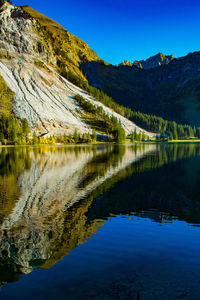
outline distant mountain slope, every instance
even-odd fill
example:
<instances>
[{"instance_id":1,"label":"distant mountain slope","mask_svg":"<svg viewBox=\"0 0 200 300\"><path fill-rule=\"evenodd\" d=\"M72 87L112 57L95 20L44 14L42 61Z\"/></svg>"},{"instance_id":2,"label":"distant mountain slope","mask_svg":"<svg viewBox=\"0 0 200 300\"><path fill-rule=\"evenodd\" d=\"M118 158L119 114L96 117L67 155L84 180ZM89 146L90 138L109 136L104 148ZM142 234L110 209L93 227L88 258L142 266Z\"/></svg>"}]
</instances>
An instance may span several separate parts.
<instances>
[{"instance_id":1,"label":"distant mountain slope","mask_svg":"<svg viewBox=\"0 0 200 300\"><path fill-rule=\"evenodd\" d=\"M84 99L97 107L101 107L103 112L110 116L115 116L121 123L127 135L136 129L138 133L144 131L127 119L101 103L84 91L77 87L60 75L62 64L77 76L85 78L79 67L80 62L99 60L98 56L90 49L88 45L66 31L58 24L33 10L29 7L20 8L5 2L0 11L0 75L4 81L4 88L1 89L0 94L10 90L13 92L14 100L12 104L14 113L20 118L27 118L32 130L36 130L39 134L59 135L73 133L76 128L79 133L92 132L93 127L89 125L83 115L83 109L74 98L75 94L80 94Z\"/></svg>"},{"instance_id":2,"label":"distant mountain slope","mask_svg":"<svg viewBox=\"0 0 200 300\"><path fill-rule=\"evenodd\" d=\"M120 103L133 109L147 113L156 114L165 118L177 121L181 123L189 123L193 125L200 125L200 120L199 116L200 110L200 105L199 101L200 97L200 52L189 53L187 56L178 59L174 59L168 64L158 67L144 70L134 66L131 66L127 63L117 66L105 65L104 63L94 62L85 63L81 66L85 72L90 83L91 84L102 89Z\"/></svg>"}]
</instances>

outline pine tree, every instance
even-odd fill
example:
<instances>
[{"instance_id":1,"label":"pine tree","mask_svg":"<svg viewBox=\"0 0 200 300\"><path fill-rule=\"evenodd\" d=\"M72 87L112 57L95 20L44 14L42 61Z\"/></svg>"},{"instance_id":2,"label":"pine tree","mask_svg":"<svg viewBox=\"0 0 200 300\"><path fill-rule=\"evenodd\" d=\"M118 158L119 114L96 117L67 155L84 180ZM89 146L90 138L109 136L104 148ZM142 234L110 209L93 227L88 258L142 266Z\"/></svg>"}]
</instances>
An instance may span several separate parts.
<instances>
[{"instance_id":1,"label":"pine tree","mask_svg":"<svg viewBox=\"0 0 200 300\"><path fill-rule=\"evenodd\" d=\"M134 140L135 135L134 137L134 132L132 132L131 135L131 142L133 143L135 139Z\"/></svg>"},{"instance_id":2,"label":"pine tree","mask_svg":"<svg viewBox=\"0 0 200 300\"><path fill-rule=\"evenodd\" d=\"M75 129L74 134L74 141L76 145L79 141L79 139L77 129Z\"/></svg>"},{"instance_id":3,"label":"pine tree","mask_svg":"<svg viewBox=\"0 0 200 300\"><path fill-rule=\"evenodd\" d=\"M119 126L116 130L116 141L119 142L123 142L125 139L126 138L124 128L123 130L122 126Z\"/></svg>"},{"instance_id":4,"label":"pine tree","mask_svg":"<svg viewBox=\"0 0 200 300\"><path fill-rule=\"evenodd\" d=\"M97 135L95 129L93 129L92 136L93 143L94 141L95 143L97 139Z\"/></svg>"},{"instance_id":5,"label":"pine tree","mask_svg":"<svg viewBox=\"0 0 200 300\"><path fill-rule=\"evenodd\" d=\"M136 142L137 138L137 135L136 128L135 126L134 133L134 139Z\"/></svg>"},{"instance_id":6,"label":"pine tree","mask_svg":"<svg viewBox=\"0 0 200 300\"><path fill-rule=\"evenodd\" d=\"M92 139L90 133L88 131L87 136L87 143L91 143Z\"/></svg>"},{"instance_id":7,"label":"pine tree","mask_svg":"<svg viewBox=\"0 0 200 300\"><path fill-rule=\"evenodd\" d=\"M36 133L34 131L33 136L33 140L32 138L33 144L37 144L38 141ZM50 138L51 138L51 137L50 136Z\"/></svg>"},{"instance_id":8,"label":"pine tree","mask_svg":"<svg viewBox=\"0 0 200 300\"><path fill-rule=\"evenodd\" d=\"M21 123L22 121L22 129L25 137L28 137L28 135L30 131L29 125L27 119L22 119Z\"/></svg>"},{"instance_id":9,"label":"pine tree","mask_svg":"<svg viewBox=\"0 0 200 300\"><path fill-rule=\"evenodd\" d=\"M199 126L196 130L196 135L199 139L200 137L200 128Z\"/></svg>"}]
</instances>

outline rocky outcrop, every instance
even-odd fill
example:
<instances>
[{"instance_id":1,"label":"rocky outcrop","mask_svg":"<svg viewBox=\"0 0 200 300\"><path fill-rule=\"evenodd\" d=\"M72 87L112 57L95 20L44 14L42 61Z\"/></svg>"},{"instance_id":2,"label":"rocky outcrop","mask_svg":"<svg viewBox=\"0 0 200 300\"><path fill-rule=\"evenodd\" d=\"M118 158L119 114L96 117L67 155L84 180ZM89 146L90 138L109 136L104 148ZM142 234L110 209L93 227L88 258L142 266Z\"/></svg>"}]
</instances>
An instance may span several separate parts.
<instances>
[{"instance_id":1,"label":"rocky outcrop","mask_svg":"<svg viewBox=\"0 0 200 300\"><path fill-rule=\"evenodd\" d=\"M0 12L0 48L6 50L7 52L5 55L8 57L14 53L19 54L19 58L23 61L23 54L28 54L41 60L51 64L55 64L56 60L51 44L47 42L44 43L44 38L43 40L42 34L38 34L39 26L36 20L32 19L19 7L14 6L7 2L5 2ZM0 54L3 56L3 53Z\"/></svg>"}]
</instances>

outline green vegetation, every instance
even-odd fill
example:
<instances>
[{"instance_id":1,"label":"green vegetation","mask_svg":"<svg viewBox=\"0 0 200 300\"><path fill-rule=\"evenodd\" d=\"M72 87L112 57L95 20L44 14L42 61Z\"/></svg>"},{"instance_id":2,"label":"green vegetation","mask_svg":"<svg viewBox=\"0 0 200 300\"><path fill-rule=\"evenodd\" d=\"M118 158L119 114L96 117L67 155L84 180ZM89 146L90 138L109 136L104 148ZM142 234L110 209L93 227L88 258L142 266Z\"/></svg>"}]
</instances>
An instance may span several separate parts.
<instances>
[{"instance_id":1,"label":"green vegetation","mask_svg":"<svg viewBox=\"0 0 200 300\"><path fill-rule=\"evenodd\" d=\"M16 118L12 116L7 116L1 113L0 118L0 144L6 145L9 144L26 144L28 141L29 128L28 123L26 119L24 119L20 121Z\"/></svg>"},{"instance_id":2,"label":"green vegetation","mask_svg":"<svg viewBox=\"0 0 200 300\"><path fill-rule=\"evenodd\" d=\"M14 93L9 89L1 75L0 76L0 115L3 114L6 116L9 116L11 114L13 101L14 95Z\"/></svg>"},{"instance_id":3,"label":"green vegetation","mask_svg":"<svg viewBox=\"0 0 200 300\"><path fill-rule=\"evenodd\" d=\"M83 41L66 30L59 24L51 19L42 14L28 6L23 6L22 9L26 14L35 19L37 23L36 27L39 35L43 38L43 46L50 52L54 54L56 58L58 71L64 70L69 71L73 74L84 79L84 76L82 72L79 68L80 64L86 61L100 61L100 59L96 53ZM40 51L42 47L39 47L36 51Z\"/></svg>"},{"instance_id":4,"label":"green vegetation","mask_svg":"<svg viewBox=\"0 0 200 300\"><path fill-rule=\"evenodd\" d=\"M129 118L139 126L144 129L148 131L161 134L161 140L170 139L170 140L177 139L188 139L192 137L200 138L200 128L193 127L189 125L182 125L175 122L166 120L161 117L156 116L134 111L121 105L120 105L102 91L89 85L87 81L81 79L77 76L73 75L69 72L64 74L64 76L73 83L77 85L85 90L91 95L108 107L127 118ZM75 99L83 106L83 108L92 113L96 113L98 116L98 110L95 106L84 100L84 97L80 102L80 96L76 95ZM131 137L131 141L136 141L149 140L148 137L141 133L137 134L133 133Z\"/></svg>"},{"instance_id":5,"label":"green vegetation","mask_svg":"<svg viewBox=\"0 0 200 300\"><path fill-rule=\"evenodd\" d=\"M89 85L87 81L83 81L79 78L74 76L70 77L69 75L68 79L80 87L84 89L91 95L108 107L127 118L129 118L139 126L144 129L151 132L156 133L161 133L161 139L171 139L169 140L178 139L188 139L193 137L200 138L200 127L196 128L195 126L177 124L177 123L173 121L169 121L157 116L134 111L121 105L120 105L102 91ZM141 133L137 134L132 132L131 140L136 141L149 140L148 136L143 136L145 135ZM89 105L93 106L86 101L85 100L85 104L83 100L81 104L86 110L90 110ZM92 113L97 112L95 109ZM76 100L79 101L78 97ZM76 80L73 79L76 78Z\"/></svg>"},{"instance_id":6,"label":"green vegetation","mask_svg":"<svg viewBox=\"0 0 200 300\"><path fill-rule=\"evenodd\" d=\"M30 130L29 128L28 121L24 119L20 121L16 117L12 115L12 108L14 96L14 94L8 87L3 79L0 74L0 144L26 144L28 139L28 135Z\"/></svg>"},{"instance_id":7,"label":"green vegetation","mask_svg":"<svg viewBox=\"0 0 200 300\"><path fill-rule=\"evenodd\" d=\"M162 118L182 124L184 123L192 125L200 126L199 113L200 109L199 102L199 60L200 54L197 52L178 59L175 59L167 65L164 65L156 68L144 70L129 66L114 66L98 63L100 62L89 62L82 65L83 70L87 76L90 85L101 86L101 87L105 93L112 97L115 101L136 111L140 111L147 114L152 114L163 117ZM189 66L187 72L185 68L186 64ZM184 78L188 78L188 80L184 80Z\"/></svg>"},{"instance_id":8,"label":"green vegetation","mask_svg":"<svg viewBox=\"0 0 200 300\"><path fill-rule=\"evenodd\" d=\"M1 207L0 214L0 224L2 224L3 220L11 213L16 204L16 199L20 198L20 190L18 182L18 178L21 174L23 170L29 170L31 166L31 158L28 147L7 148L9 147L1 148L0 146L0 203Z\"/></svg>"},{"instance_id":9,"label":"green vegetation","mask_svg":"<svg viewBox=\"0 0 200 300\"><path fill-rule=\"evenodd\" d=\"M163 119L163 118L152 115L144 114L140 112L133 112L131 119L139 126L149 131L156 133L161 133L160 138L164 140L167 139L172 140L183 139L187 139L195 137L200 138L200 126L199 128L193 127L189 125L180 125L173 121L168 121Z\"/></svg>"},{"instance_id":10,"label":"green vegetation","mask_svg":"<svg viewBox=\"0 0 200 300\"><path fill-rule=\"evenodd\" d=\"M84 99L81 95L78 94L74 96L76 100L82 108L86 111L88 115L84 115L87 120L87 122L98 130L107 134L113 138L110 138L114 141L119 142L123 142L125 139L125 132L120 123L116 117L107 115L104 111L102 107L96 106L90 102Z\"/></svg>"},{"instance_id":11,"label":"green vegetation","mask_svg":"<svg viewBox=\"0 0 200 300\"><path fill-rule=\"evenodd\" d=\"M72 134L66 135L65 133L63 136L59 136L41 137L37 137L35 133L33 134L33 138L29 140L32 145L39 144L52 144L50 145L57 144L65 144L63 145L72 144L76 144L95 143L96 141L96 134L94 130L92 135L89 134L91 133L85 133L81 134L75 129L74 133Z\"/></svg>"},{"instance_id":12,"label":"green vegetation","mask_svg":"<svg viewBox=\"0 0 200 300\"><path fill-rule=\"evenodd\" d=\"M133 113L130 108L120 105L114 101L111 97L106 94L101 90L94 87L90 85L89 84L87 80L80 77L76 75L70 71L67 72L63 66L61 69L61 75L74 84L82 89L83 89L88 92L88 93L99 101L106 106L114 110L114 111L127 118L129 118L131 117Z\"/></svg>"},{"instance_id":13,"label":"green vegetation","mask_svg":"<svg viewBox=\"0 0 200 300\"><path fill-rule=\"evenodd\" d=\"M144 141L148 141L150 140L149 136L144 134L144 131L143 133L139 132L138 134L136 131L136 127L133 133L132 131L131 138L131 140L132 142L139 141L139 142Z\"/></svg>"}]
</instances>

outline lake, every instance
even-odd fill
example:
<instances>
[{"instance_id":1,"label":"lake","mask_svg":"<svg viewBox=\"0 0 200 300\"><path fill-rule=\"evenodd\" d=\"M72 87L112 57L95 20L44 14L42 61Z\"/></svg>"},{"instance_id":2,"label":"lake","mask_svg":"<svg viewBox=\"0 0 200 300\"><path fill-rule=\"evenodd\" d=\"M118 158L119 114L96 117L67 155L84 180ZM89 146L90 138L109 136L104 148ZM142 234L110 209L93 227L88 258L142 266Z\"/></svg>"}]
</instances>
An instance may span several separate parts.
<instances>
[{"instance_id":1,"label":"lake","mask_svg":"<svg viewBox=\"0 0 200 300\"><path fill-rule=\"evenodd\" d=\"M179 144L103 145L55 147L52 146L0 148L0 300L26 299L65 299L69 300L96 299L200 299L199 283L200 279L200 143L184 143Z\"/></svg>"}]
</instances>

